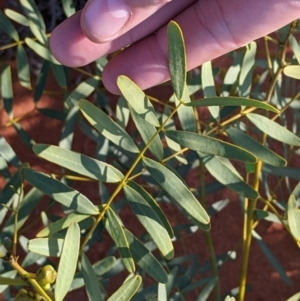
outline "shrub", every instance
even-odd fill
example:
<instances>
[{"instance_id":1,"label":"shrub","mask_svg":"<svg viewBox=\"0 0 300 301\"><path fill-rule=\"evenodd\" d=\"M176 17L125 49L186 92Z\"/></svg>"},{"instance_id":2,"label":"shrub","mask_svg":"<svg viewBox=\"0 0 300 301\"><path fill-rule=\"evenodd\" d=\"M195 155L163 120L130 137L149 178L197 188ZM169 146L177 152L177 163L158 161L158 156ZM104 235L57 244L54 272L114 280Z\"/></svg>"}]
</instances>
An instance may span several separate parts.
<instances>
[{"instance_id":1,"label":"shrub","mask_svg":"<svg viewBox=\"0 0 300 301\"><path fill-rule=\"evenodd\" d=\"M257 230L258 224L276 223L282 225L299 248L300 237L300 216L297 200L300 196L299 175L299 109L300 47L296 39L299 25L296 21L277 32L276 37L266 36L264 52L257 59L257 45L254 41L242 49L226 54L231 63L228 69L213 67L210 61L187 74L186 67L184 42L180 28L172 21L168 26L169 50L169 66L173 93L167 101L159 100L146 94L126 76L120 76L117 83L123 95L114 102L101 86L101 74L107 59L101 58L89 66L73 70L60 65L52 56L48 48L45 23L38 7L33 1L20 0L22 13L8 9L0 13L0 26L10 41L0 48L4 52L10 49L13 57L1 60L1 91L3 107L1 114L0 158L2 191L1 196L1 249L2 267L0 279L2 294L6 300L15 295L17 300L63 300L71 292L79 298L76 290L84 286L89 300L206 300L211 295L214 300L225 300L220 290L220 270L226 270L229 262L235 259L236 253L242 258L238 289L224 292L244 301L251 243L255 240L283 282L290 286L291 280ZM230 216L231 212L224 208L238 195L244 222L242 236L224 252L216 254L214 237L211 230L220 215ZM22 124L22 120L33 118L37 112L42 115L46 124L51 118L63 124L57 146L48 144L49 137L40 132L38 141L34 141ZM33 110L15 115L15 109L18 105L15 101L16 86L13 80L14 56L19 85L31 92ZM40 105L43 96L54 92L47 90L47 79L53 75L63 93L63 108L57 109ZM183 245L183 239L193 232L204 234L208 259L201 262L200 255L189 253L190 244ZM10 143L4 132L9 128L13 128L31 156L30 164L23 161L13 148L16 142ZM70 1L63 1L66 16L71 14ZM228 197L211 200L223 189ZM185 252L180 256L174 250L181 245ZM37 63L35 69L29 66L32 59ZM269 44L275 45L275 50L270 54ZM298 293L288 300L300 300ZM84 148L81 141L89 142L89 146ZM230 239L231 230L227 229L228 236L223 240ZM36 162L41 162L41 168L36 168Z\"/></svg>"}]
</instances>

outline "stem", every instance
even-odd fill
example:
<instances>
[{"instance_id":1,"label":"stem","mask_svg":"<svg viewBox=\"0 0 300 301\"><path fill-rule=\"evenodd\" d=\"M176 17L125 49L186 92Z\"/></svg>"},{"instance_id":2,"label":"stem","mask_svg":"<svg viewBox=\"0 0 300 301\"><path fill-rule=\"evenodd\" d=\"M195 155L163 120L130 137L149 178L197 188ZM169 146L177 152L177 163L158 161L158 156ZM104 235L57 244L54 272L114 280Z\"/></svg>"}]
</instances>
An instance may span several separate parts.
<instances>
[{"instance_id":1,"label":"stem","mask_svg":"<svg viewBox=\"0 0 300 301\"><path fill-rule=\"evenodd\" d=\"M30 274L19 265L17 261L17 257L11 255L9 261L10 265L18 272L21 277L26 279L33 287L37 293L41 295L46 301L53 301L53 299L47 293L39 284L36 280L29 276Z\"/></svg>"},{"instance_id":2,"label":"stem","mask_svg":"<svg viewBox=\"0 0 300 301\"><path fill-rule=\"evenodd\" d=\"M162 131L163 131L165 125L173 115L177 112L178 108L182 105L181 101L175 108L171 114L166 119L157 130L156 132L151 138L145 146L143 150L140 152L130 168L122 180L118 185L106 204L104 205L99 214L95 222L89 231L84 240L81 246L80 254L81 253L82 253L84 248L90 239L97 226L104 216L106 211L110 206L113 201L117 195L126 184L131 174L139 162L143 157L149 146L158 134Z\"/></svg>"}]
</instances>

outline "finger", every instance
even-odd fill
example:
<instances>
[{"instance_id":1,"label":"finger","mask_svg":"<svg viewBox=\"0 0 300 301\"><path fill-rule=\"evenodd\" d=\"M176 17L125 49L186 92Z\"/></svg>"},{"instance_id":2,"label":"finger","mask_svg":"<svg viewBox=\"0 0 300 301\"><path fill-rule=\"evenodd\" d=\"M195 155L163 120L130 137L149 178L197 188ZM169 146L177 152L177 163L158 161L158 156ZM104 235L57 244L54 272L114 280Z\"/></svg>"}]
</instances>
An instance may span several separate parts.
<instances>
[{"instance_id":1,"label":"finger","mask_svg":"<svg viewBox=\"0 0 300 301\"><path fill-rule=\"evenodd\" d=\"M211 60L217 57L242 46L253 40L270 33L296 19L300 17L300 1L290 0L280 1L282 0L254 0L250 1L232 0L228 1L216 0L200 1L186 10L175 18L182 30L185 38L188 69L192 69L206 61ZM163 27L154 35L148 37L129 47L120 53L111 60L106 67L103 74L103 81L107 89L113 93L118 94L120 93L116 85L116 80L119 75L126 75L136 83L143 89L151 87L166 81L169 79L168 63L167 56L167 38L166 27Z\"/></svg>"},{"instance_id":2,"label":"finger","mask_svg":"<svg viewBox=\"0 0 300 301\"><path fill-rule=\"evenodd\" d=\"M89 0L85 6L81 15L81 27L86 36L92 41L98 43L102 43L110 41L130 30L153 14L164 5L172 0Z\"/></svg>"},{"instance_id":3,"label":"finger","mask_svg":"<svg viewBox=\"0 0 300 301\"><path fill-rule=\"evenodd\" d=\"M50 48L56 59L64 65L72 67L83 66L95 60L100 57L120 49L135 42L157 30L186 7L188 5L192 4L194 0L171 0L173 1L167 4L140 24L132 29L128 32L111 42L101 44L97 44L88 39L81 29L80 22L82 10L75 14L55 28L51 35L50 42Z\"/></svg>"}]
</instances>

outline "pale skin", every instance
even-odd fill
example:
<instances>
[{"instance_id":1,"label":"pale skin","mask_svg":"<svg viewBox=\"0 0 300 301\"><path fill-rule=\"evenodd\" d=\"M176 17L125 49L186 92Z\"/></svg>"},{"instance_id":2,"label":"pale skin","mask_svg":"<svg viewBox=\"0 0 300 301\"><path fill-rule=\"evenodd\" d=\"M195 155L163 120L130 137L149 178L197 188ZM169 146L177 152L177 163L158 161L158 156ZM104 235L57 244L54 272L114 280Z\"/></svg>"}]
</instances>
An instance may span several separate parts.
<instances>
[{"instance_id":1,"label":"pale skin","mask_svg":"<svg viewBox=\"0 0 300 301\"><path fill-rule=\"evenodd\" d=\"M123 0L123 3L118 0L89 0L83 10L78 12L60 25L53 31L50 42L50 46L53 54L62 64L73 67L83 66L100 57L131 45L110 60L103 72L103 82L105 86L111 93L120 94L116 81L118 75L126 75L143 89L155 86L169 79L167 52L167 45L166 24L171 20L176 21L182 29L185 38L188 68L191 69L217 57L247 44L251 41L268 34L280 28L296 19L300 18L300 0L168 0ZM118 18L110 18L110 14L105 14L106 5L113 7L113 15ZM99 11L94 8L100 7ZM123 10L118 9L119 5ZM110 25L114 24L115 28Z\"/></svg>"}]
</instances>

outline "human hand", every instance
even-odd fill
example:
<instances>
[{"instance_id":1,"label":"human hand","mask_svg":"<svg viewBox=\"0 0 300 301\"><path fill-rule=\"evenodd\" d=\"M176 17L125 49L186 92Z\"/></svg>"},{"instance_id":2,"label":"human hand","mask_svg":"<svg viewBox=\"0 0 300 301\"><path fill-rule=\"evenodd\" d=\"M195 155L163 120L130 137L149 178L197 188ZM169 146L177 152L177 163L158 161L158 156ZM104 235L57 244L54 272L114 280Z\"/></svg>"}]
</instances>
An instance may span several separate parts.
<instances>
[{"instance_id":1,"label":"human hand","mask_svg":"<svg viewBox=\"0 0 300 301\"><path fill-rule=\"evenodd\" d=\"M83 10L77 13L61 24L53 31L50 42L50 46L53 54L62 64L69 66L83 66L100 57L130 45L111 59L103 71L103 83L109 91L115 94L120 94L116 81L118 75L126 75L137 84L140 88L145 89L169 80L166 24L172 19L178 23L182 30L185 38L188 70L193 68L228 52L245 45L251 41L274 31L300 17L300 0L166 0L122 0L89 0ZM112 15L107 14L108 4L112 9Z\"/></svg>"}]
</instances>

